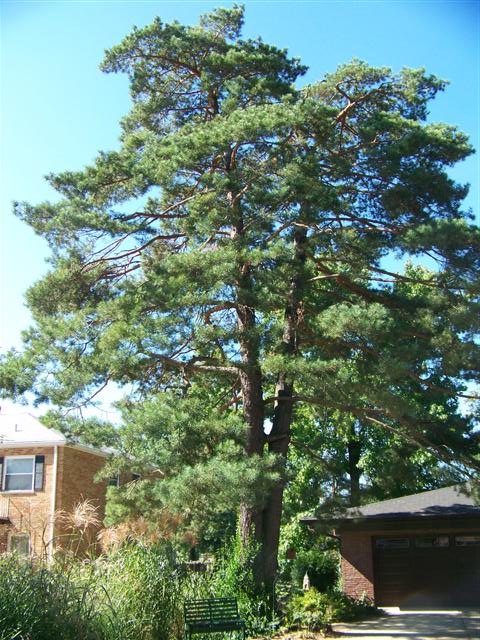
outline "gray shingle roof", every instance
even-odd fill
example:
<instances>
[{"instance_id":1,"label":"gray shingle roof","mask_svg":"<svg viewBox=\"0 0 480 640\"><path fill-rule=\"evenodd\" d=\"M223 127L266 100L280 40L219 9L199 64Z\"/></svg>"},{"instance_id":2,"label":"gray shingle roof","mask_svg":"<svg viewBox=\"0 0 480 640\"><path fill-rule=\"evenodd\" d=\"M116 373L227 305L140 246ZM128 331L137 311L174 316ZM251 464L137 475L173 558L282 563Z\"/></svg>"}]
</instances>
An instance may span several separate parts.
<instances>
[{"instance_id":1,"label":"gray shingle roof","mask_svg":"<svg viewBox=\"0 0 480 640\"><path fill-rule=\"evenodd\" d=\"M419 516L423 517L452 516L480 516L480 505L476 504L473 497L468 493L469 487L468 483L434 490L369 504L359 507L347 509L340 519L369 518L395 518Z\"/></svg>"},{"instance_id":2,"label":"gray shingle roof","mask_svg":"<svg viewBox=\"0 0 480 640\"><path fill-rule=\"evenodd\" d=\"M423 519L434 518L471 517L480 518L480 504L476 504L474 499L470 492L469 482L444 488L423 492L402 497L373 503L358 507L349 508L330 517L305 517L301 519L302 523L308 525L318 524L322 522L332 524L359 521L368 522L379 520L405 519L418 517Z\"/></svg>"}]
</instances>

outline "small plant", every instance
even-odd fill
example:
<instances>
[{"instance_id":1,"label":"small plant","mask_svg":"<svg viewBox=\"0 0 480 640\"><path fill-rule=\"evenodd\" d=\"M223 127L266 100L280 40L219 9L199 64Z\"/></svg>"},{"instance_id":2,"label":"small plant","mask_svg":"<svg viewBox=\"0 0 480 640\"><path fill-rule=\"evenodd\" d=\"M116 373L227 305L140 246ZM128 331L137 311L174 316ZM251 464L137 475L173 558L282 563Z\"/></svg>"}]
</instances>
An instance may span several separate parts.
<instances>
[{"instance_id":1,"label":"small plant","mask_svg":"<svg viewBox=\"0 0 480 640\"><path fill-rule=\"evenodd\" d=\"M377 610L371 602L365 598L358 600L351 598L339 591L333 591L322 593L313 588L311 588L302 594L293 597L287 605L286 622L289 627L300 628L306 628L311 631L327 629L332 622L344 622L362 619L377 614Z\"/></svg>"}]
</instances>

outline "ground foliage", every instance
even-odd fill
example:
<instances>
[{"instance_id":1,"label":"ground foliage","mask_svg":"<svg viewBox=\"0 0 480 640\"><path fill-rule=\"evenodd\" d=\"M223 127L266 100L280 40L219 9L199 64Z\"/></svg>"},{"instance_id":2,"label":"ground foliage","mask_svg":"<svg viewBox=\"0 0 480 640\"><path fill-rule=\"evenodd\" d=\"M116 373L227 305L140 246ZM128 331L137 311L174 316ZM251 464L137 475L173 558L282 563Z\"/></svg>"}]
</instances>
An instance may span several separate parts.
<instances>
[{"instance_id":1,"label":"ground foliage","mask_svg":"<svg viewBox=\"0 0 480 640\"><path fill-rule=\"evenodd\" d=\"M80 637L88 640L181 640L184 636L183 604L186 599L232 596L238 599L240 614L246 623L247 631L250 636L270 634L277 625L271 606L271 597L254 594L252 566L253 555L247 547L239 556L239 545L233 541L226 544L216 560L206 572L192 571L168 544L149 545L128 541L120 547L87 562L71 556L59 557L51 564L12 555L5 555L0 558L0 640L50 640L54 638L73 640Z\"/></svg>"},{"instance_id":2,"label":"ground foliage","mask_svg":"<svg viewBox=\"0 0 480 640\"><path fill-rule=\"evenodd\" d=\"M293 628L305 628L312 631L319 630L327 630L332 622L346 622L363 619L378 615L379 612L368 599L355 600L338 591L333 591L322 593L311 587L303 593L292 598L288 605L286 620L287 625Z\"/></svg>"},{"instance_id":3,"label":"ground foliage","mask_svg":"<svg viewBox=\"0 0 480 640\"><path fill-rule=\"evenodd\" d=\"M355 430L379 426L445 462L455 460L462 473L478 466L478 444L469 429L452 428L441 408L468 393L465 384L478 377L478 301L479 231L461 206L468 189L450 178L447 169L473 152L466 136L452 125L428 122L428 103L446 84L423 70L375 68L356 59L301 90L295 83L307 69L285 52L260 40L242 40L243 8L214 10L193 27L154 21L106 52L102 70L129 75L133 109L123 118L119 149L99 154L92 166L47 177L61 198L56 203L16 203L15 212L51 244L51 271L26 293L35 324L24 335L24 352L11 352L1 359L0 386L15 397L32 390L38 398L69 411L92 402L100 389L114 383L129 392L122 406L125 422L119 445L129 461L156 471L163 483L137 483L137 501L185 522L200 522L203 515L241 506L241 532L245 541L253 534L260 546L255 571L258 588L272 585L275 576L286 468L295 408L308 404L353 423ZM397 269L391 258L429 259L431 271ZM89 435L97 437L99 423L89 422ZM74 432L77 427L62 417L61 422Z\"/></svg>"}]
</instances>

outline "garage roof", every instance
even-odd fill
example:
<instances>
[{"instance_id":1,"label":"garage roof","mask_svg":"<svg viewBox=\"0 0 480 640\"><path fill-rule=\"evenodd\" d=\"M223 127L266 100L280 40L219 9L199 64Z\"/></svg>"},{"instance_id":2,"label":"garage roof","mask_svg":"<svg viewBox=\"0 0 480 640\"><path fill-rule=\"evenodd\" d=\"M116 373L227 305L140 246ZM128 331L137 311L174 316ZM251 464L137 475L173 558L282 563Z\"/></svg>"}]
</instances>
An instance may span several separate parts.
<instances>
[{"instance_id":1,"label":"garage roof","mask_svg":"<svg viewBox=\"0 0 480 640\"><path fill-rule=\"evenodd\" d=\"M469 492L468 484L461 484L402 497L369 504L361 507L347 509L347 514L343 517L350 518L362 517L369 518L375 518L415 516L444 516L480 514L480 505L476 505L473 497Z\"/></svg>"},{"instance_id":2,"label":"garage roof","mask_svg":"<svg viewBox=\"0 0 480 640\"><path fill-rule=\"evenodd\" d=\"M476 504L473 497L469 491L469 484L465 483L444 488L419 493L369 504L359 507L348 508L344 512L329 520L345 521L352 520L369 520L415 517L436 517L469 516L480 517L480 505ZM301 520L306 524L318 522L320 518L305 518Z\"/></svg>"}]
</instances>

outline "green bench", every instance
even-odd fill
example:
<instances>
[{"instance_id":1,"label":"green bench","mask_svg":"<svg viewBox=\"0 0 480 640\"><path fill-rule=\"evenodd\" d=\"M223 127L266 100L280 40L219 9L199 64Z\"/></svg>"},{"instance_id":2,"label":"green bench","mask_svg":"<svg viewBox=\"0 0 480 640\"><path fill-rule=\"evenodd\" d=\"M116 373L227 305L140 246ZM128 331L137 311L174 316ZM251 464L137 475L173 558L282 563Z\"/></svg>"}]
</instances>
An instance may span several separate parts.
<instances>
[{"instance_id":1,"label":"green bench","mask_svg":"<svg viewBox=\"0 0 480 640\"><path fill-rule=\"evenodd\" d=\"M245 623L239 616L237 599L233 598L211 598L209 599L189 600L184 602L185 636L186 640L190 639L193 634L203 634L230 631L236 631L242 634L243 640L245 640Z\"/></svg>"}]
</instances>

